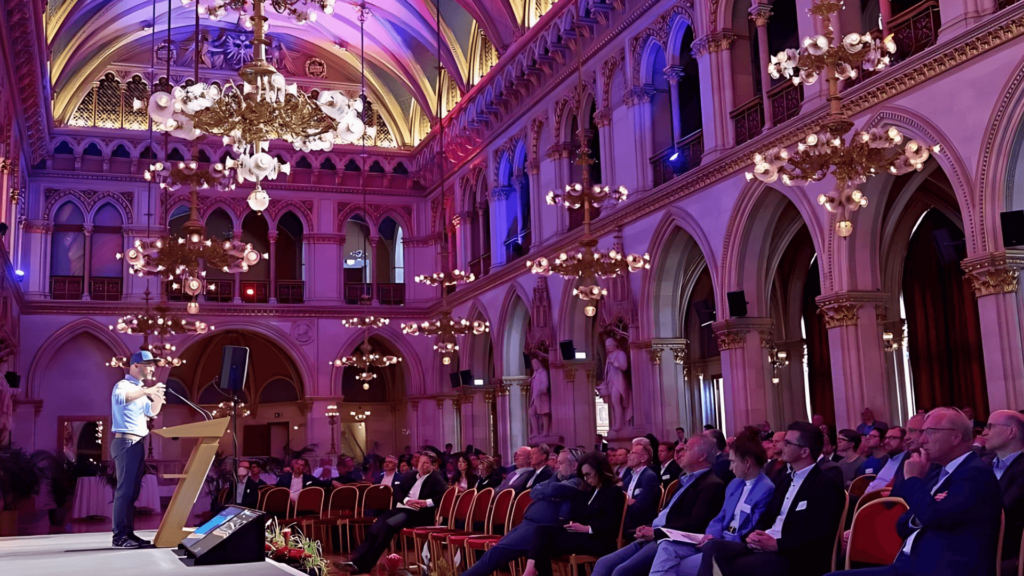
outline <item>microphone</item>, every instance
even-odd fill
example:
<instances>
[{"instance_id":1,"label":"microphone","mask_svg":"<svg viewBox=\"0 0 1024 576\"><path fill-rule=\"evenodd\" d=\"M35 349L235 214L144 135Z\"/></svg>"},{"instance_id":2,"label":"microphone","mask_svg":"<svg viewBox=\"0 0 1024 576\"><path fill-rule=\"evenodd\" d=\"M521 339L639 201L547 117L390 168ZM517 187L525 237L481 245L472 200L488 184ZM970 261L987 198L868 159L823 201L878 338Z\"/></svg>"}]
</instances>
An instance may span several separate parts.
<instances>
[{"instance_id":1,"label":"microphone","mask_svg":"<svg viewBox=\"0 0 1024 576\"><path fill-rule=\"evenodd\" d=\"M165 390L171 393L177 397L191 407L200 413L204 418L204 420L208 421L213 419L213 416L209 412L188 400L176 392L170 387L166 387Z\"/></svg>"}]
</instances>

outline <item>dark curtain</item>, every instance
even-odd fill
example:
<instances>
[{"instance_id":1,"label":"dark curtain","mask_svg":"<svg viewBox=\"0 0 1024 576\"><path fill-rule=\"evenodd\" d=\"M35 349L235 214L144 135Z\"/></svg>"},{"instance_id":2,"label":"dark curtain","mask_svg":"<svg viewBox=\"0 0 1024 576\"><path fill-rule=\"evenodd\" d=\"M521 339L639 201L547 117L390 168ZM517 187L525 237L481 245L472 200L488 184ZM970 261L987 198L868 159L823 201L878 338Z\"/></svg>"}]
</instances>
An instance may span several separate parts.
<instances>
[{"instance_id":1,"label":"dark curtain","mask_svg":"<svg viewBox=\"0 0 1024 576\"><path fill-rule=\"evenodd\" d=\"M907 319L910 359L917 407L929 409L942 406L973 407L976 419L987 420L988 409L979 318L975 299L960 267L960 261L964 256L964 233L938 210L930 210L918 227L909 244L903 275L903 295Z\"/></svg>"},{"instance_id":2,"label":"dark curtain","mask_svg":"<svg viewBox=\"0 0 1024 576\"><path fill-rule=\"evenodd\" d=\"M826 423L835 426L835 411L828 332L825 326L824 316L818 313L818 306L815 299L821 295L820 273L817 258L808 270L807 281L804 288L802 312L805 325L806 337L810 400L812 413L822 415Z\"/></svg>"}]
</instances>

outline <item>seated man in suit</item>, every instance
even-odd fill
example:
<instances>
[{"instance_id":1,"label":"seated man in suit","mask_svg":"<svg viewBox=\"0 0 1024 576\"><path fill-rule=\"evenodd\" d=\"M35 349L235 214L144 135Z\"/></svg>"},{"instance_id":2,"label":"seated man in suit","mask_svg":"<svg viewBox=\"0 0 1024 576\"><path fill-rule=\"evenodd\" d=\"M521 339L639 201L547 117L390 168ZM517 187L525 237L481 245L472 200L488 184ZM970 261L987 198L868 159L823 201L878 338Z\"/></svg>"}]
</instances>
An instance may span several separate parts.
<instances>
[{"instance_id":1,"label":"seated man in suit","mask_svg":"<svg viewBox=\"0 0 1024 576\"><path fill-rule=\"evenodd\" d=\"M394 455L389 455L384 459L383 470L374 475L373 484L392 486L394 488L396 481L400 479L401 475L397 472L398 464L398 460Z\"/></svg>"},{"instance_id":2,"label":"seated man in suit","mask_svg":"<svg viewBox=\"0 0 1024 576\"><path fill-rule=\"evenodd\" d=\"M250 467L250 477L256 482L257 486L264 486L268 484L263 478L264 473L263 467L259 462L253 461L249 461Z\"/></svg>"},{"instance_id":3,"label":"seated man in suit","mask_svg":"<svg viewBox=\"0 0 1024 576\"><path fill-rule=\"evenodd\" d=\"M572 499L571 505L570 522L562 526L549 524L541 526L531 535L531 545L527 555L528 559L522 576L552 576L552 559L557 555L574 554L598 556L615 547L623 518L625 496L605 455L598 452L591 452L584 456L579 464L578 475L583 478L585 490L576 494Z\"/></svg>"},{"instance_id":4,"label":"seated man in suit","mask_svg":"<svg viewBox=\"0 0 1024 576\"><path fill-rule=\"evenodd\" d=\"M913 455L904 465L905 481L893 495L904 499L910 508L897 522L897 532L905 542L892 565L844 572L847 576L949 576L969 574L973 576L993 576L997 570L993 560L997 549L1002 504L1001 491L991 466L986 464L971 449L973 438L971 422L958 410L951 408L938 408L928 413L925 419L920 454ZM938 471L928 472L929 463L940 464Z\"/></svg>"},{"instance_id":5,"label":"seated man in suit","mask_svg":"<svg viewBox=\"0 0 1024 576\"><path fill-rule=\"evenodd\" d=\"M579 494L583 483L577 474L578 465L583 453L576 449L567 449L558 454L555 476L533 487L530 492L530 496L533 501L526 510L523 521L504 536L473 565L464 572L462 576L487 576L514 560L527 554L532 542L532 536L539 526L549 525L564 526L570 516L570 500Z\"/></svg>"},{"instance_id":6,"label":"seated man in suit","mask_svg":"<svg viewBox=\"0 0 1024 576\"><path fill-rule=\"evenodd\" d=\"M346 455L339 455L337 468L338 476L332 478L331 483L335 488L348 484L362 482L364 478L361 470L356 465L354 459Z\"/></svg>"},{"instance_id":7,"label":"seated man in suit","mask_svg":"<svg viewBox=\"0 0 1024 576\"><path fill-rule=\"evenodd\" d=\"M237 474L238 481L236 485L236 490L234 502L248 508L257 508L259 496L259 485L255 479L250 475L251 471L251 463L248 461L240 461Z\"/></svg>"},{"instance_id":8,"label":"seated man in suit","mask_svg":"<svg viewBox=\"0 0 1024 576\"><path fill-rule=\"evenodd\" d=\"M508 488L513 488L517 495L525 489L533 470L530 465L530 458L532 451L530 447L524 446L516 450L513 456L514 464L514 469L508 472L507 476L501 484L496 490L496 494Z\"/></svg>"},{"instance_id":9,"label":"seated man in suit","mask_svg":"<svg viewBox=\"0 0 1024 576\"><path fill-rule=\"evenodd\" d=\"M906 434L904 437L904 447L907 454L901 461L892 480L889 485L893 490L897 490L905 479L904 467L910 456L920 452L920 442L923 432L923 427L925 419L925 414L916 414L907 421L906 426ZM932 466L937 469L938 465L933 463Z\"/></svg>"},{"instance_id":10,"label":"seated man in suit","mask_svg":"<svg viewBox=\"0 0 1024 576\"><path fill-rule=\"evenodd\" d=\"M660 481L656 473L649 468L652 457L652 452L650 446L643 444L634 444L627 458L627 463L631 469L631 475L629 484L624 486L627 498L627 505L624 529L624 536L632 534L639 526L648 526L657 514L661 495ZM632 536L627 536L627 540L632 540Z\"/></svg>"},{"instance_id":11,"label":"seated man in suit","mask_svg":"<svg viewBox=\"0 0 1024 576\"><path fill-rule=\"evenodd\" d=\"M1020 456L1024 445L1024 416L1017 412L1006 410L1002 410L991 413L983 435L986 440L986 448L994 453L992 464L993 470L1002 490L1003 508L1006 515L1006 520L1003 544L1003 558L1002 573L1009 576L1017 573L1022 533L1024 533L1024 459Z\"/></svg>"},{"instance_id":12,"label":"seated man in suit","mask_svg":"<svg viewBox=\"0 0 1024 576\"><path fill-rule=\"evenodd\" d=\"M724 434L719 430L713 428L705 430L702 434L705 437L710 439L715 442L716 454L712 464L712 471L726 484L730 483L735 477L730 469L730 463L728 455L724 452L727 450L727 440Z\"/></svg>"},{"instance_id":13,"label":"seated man in suit","mask_svg":"<svg viewBox=\"0 0 1024 576\"><path fill-rule=\"evenodd\" d=\"M711 470L711 463L716 453L714 442L701 436L694 436L686 443L680 443L675 450L676 459L684 473L680 480L680 487L649 526L642 526L635 531L636 541L600 559L594 567L593 576L644 576L650 571L660 543L655 537L655 529L663 527L688 532L703 533L708 524L721 507L725 493L725 485Z\"/></svg>"},{"instance_id":14,"label":"seated man in suit","mask_svg":"<svg viewBox=\"0 0 1024 576\"><path fill-rule=\"evenodd\" d=\"M795 422L788 427L781 456L793 471L793 475L785 477L777 484L771 501L752 532L742 541L710 540L704 544L699 576L713 575L713 561L719 566L722 576L819 576L829 570L832 560L833 548L846 500L846 494L840 482L826 473L816 464L823 442L821 429L808 422Z\"/></svg>"},{"instance_id":15,"label":"seated man in suit","mask_svg":"<svg viewBox=\"0 0 1024 576\"><path fill-rule=\"evenodd\" d=\"M522 490L529 489L538 484L550 479L553 475L553 471L548 465L548 461L551 451L547 444L543 444L531 446L530 451L529 462L533 472L522 486ZM521 491L517 487L517 493Z\"/></svg>"},{"instance_id":16,"label":"seated man in suit","mask_svg":"<svg viewBox=\"0 0 1024 576\"><path fill-rule=\"evenodd\" d=\"M660 443L658 449L658 459L660 463L659 470L659 477L663 488L667 489L671 482L677 480L682 471L674 457L674 451L677 443Z\"/></svg>"},{"instance_id":17,"label":"seated man in suit","mask_svg":"<svg viewBox=\"0 0 1024 576\"><path fill-rule=\"evenodd\" d=\"M276 486L281 487L289 488L291 492L290 497L292 501L296 501L299 493L303 488L312 487L322 487L326 488L325 483L317 479L308 472L308 464L306 460L302 458L297 458L292 460L290 468L288 467L284 468L283 473L278 479Z\"/></svg>"},{"instance_id":18,"label":"seated man in suit","mask_svg":"<svg viewBox=\"0 0 1024 576\"><path fill-rule=\"evenodd\" d=\"M369 528L365 540L353 551L352 560L338 567L356 573L370 573L395 536L404 528L432 525L435 518L435 508L448 486L438 469L439 458L435 453L427 451L419 457L416 476L409 475L401 479L395 489L399 495L396 507L380 515Z\"/></svg>"},{"instance_id":19,"label":"seated man in suit","mask_svg":"<svg viewBox=\"0 0 1024 576\"><path fill-rule=\"evenodd\" d=\"M726 488L725 502L718 515L713 518L705 531L702 540L697 545L669 540L661 540L650 571L650 576L696 576L702 560L701 549L706 542L715 539L738 542L751 532L768 505L775 491L775 486L762 470L768 457L760 439L760 431L753 427L748 427L737 436L730 450L730 458L736 479Z\"/></svg>"}]
</instances>

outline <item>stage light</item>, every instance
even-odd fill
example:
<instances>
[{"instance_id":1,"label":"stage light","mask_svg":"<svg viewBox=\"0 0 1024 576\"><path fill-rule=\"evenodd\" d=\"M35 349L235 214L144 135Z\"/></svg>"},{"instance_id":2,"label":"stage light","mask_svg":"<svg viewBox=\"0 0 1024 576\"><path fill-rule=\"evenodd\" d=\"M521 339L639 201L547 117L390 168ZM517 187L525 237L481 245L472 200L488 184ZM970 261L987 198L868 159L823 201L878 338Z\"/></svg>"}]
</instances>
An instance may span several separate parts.
<instances>
[{"instance_id":1,"label":"stage light","mask_svg":"<svg viewBox=\"0 0 1024 576\"><path fill-rule=\"evenodd\" d=\"M575 354L575 359L578 360L586 360L587 356L587 355L585 351L576 351Z\"/></svg>"},{"instance_id":2,"label":"stage light","mask_svg":"<svg viewBox=\"0 0 1024 576\"><path fill-rule=\"evenodd\" d=\"M479 379L474 379L473 384L476 386L482 386L484 385L484 381L485 380L477 378Z\"/></svg>"},{"instance_id":3,"label":"stage light","mask_svg":"<svg viewBox=\"0 0 1024 576\"><path fill-rule=\"evenodd\" d=\"M16 279L20 284L25 276L25 272L19 269L15 271Z\"/></svg>"}]
</instances>

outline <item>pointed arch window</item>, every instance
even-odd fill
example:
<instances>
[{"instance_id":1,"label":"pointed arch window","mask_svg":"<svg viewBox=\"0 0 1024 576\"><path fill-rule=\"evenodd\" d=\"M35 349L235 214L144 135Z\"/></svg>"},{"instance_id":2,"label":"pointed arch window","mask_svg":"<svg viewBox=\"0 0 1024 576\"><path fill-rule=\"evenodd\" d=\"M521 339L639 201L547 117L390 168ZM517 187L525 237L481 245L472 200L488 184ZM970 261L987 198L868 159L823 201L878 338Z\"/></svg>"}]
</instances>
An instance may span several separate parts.
<instances>
[{"instance_id":1,"label":"pointed arch window","mask_svg":"<svg viewBox=\"0 0 1024 576\"><path fill-rule=\"evenodd\" d=\"M75 204L69 201L60 206L56 211L53 218L54 223L51 238L50 265L50 288L51 298L55 300L81 300L84 293L84 286L86 251L85 216L81 209Z\"/></svg>"}]
</instances>

